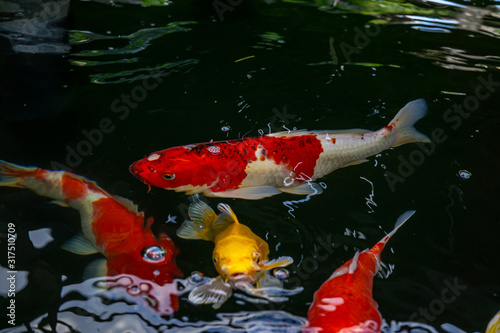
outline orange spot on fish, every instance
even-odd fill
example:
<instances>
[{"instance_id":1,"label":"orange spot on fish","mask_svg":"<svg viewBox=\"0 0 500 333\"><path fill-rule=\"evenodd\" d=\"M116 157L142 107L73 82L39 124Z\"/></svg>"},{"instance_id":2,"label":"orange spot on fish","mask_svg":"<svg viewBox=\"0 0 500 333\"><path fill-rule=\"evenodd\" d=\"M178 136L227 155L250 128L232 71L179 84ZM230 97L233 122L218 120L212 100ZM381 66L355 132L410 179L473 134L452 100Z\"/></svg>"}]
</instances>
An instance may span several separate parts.
<instances>
[{"instance_id":1,"label":"orange spot on fish","mask_svg":"<svg viewBox=\"0 0 500 333\"><path fill-rule=\"evenodd\" d=\"M393 129L396 125L393 123L390 124L386 126L385 127L386 130L390 132L390 131L394 130Z\"/></svg>"},{"instance_id":2,"label":"orange spot on fish","mask_svg":"<svg viewBox=\"0 0 500 333\"><path fill-rule=\"evenodd\" d=\"M260 161L265 161L265 156L263 155L260 156Z\"/></svg>"},{"instance_id":3,"label":"orange spot on fish","mask_svg":"<svg viewBox=\"0 0 500 333\"><path fill-rule=\"evenodd\" d=\"M62 177L62 191L67 200L76 200L80 199L87 194L88 189L87 184L80 179L78 179L69 174L65 173Z\"/></svg>"}]
</instances>

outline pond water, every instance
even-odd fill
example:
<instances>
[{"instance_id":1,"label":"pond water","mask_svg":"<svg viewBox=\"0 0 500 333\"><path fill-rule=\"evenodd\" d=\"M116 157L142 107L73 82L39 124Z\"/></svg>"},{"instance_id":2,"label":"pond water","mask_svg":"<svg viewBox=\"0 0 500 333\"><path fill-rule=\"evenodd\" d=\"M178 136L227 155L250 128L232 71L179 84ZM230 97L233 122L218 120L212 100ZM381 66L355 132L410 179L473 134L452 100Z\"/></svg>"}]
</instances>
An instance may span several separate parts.
<instances>
[{"instance_id":1,"label":"pond water","mask_svg":"<svg viewBox=\"0 0 500 333\"><path fill-rule=\"evenodd\" d=\"M78 212L54 205L26 190L0 188L0 217L2 224L2 286L7 269L6 231L8 223L15 224L17 235L16 261L18 272L16 326L9 325L7 315L0 320L1 332L24 332L28 324L35 332L47 331L55 324L58 332L140 332L173 331L200 332L299 332L315 292L337 267L353 256L355 252L372 246L392 229L399 214L412 208L418 212L391 240L382 256L383 269L374 282L374 296L389 331L450 332L481 332L500 307L500 284L497 200L499 152L496 136L500 122L500 1L390 0L370 1L192 1L23 1L0 1L1 80L0 159L22 165L68 170L93 180L109 192L131 199L149 216L154 216L156 229L168 232L180 250L176 260L185 277L178 282L184 285L192 272L203 272L208 278L218 275L211 261L212 243L176 238L175 231L185 218L188 201L184 194L147 187L129 174L128 165L154 151L178 145L239 138L296 129L316 130L357 128L380 129L408 102L423 97L429 105L428 115L415 126L434 141L428 145L408 144L371 157L367 163L342 169L320 179L326 188L323 194L306 199L286 193L257 201L209 198L208 203L214 208L220 201L230 204L240 220L270 244L270 257L291 256L295 262L290 267L286 288L303 287L303 291L283 303L255 304L236 294L218 310L189 303L186 294L180 295L180 307L173 317L159 315L144 303L123 299L118 290L97 289L95 280L83 280L84 268L100 255L80 256L63 251L60 245L80 230ZM7 289L2 287L2 302L7 300Z\"/></svg>"}]
</instances>

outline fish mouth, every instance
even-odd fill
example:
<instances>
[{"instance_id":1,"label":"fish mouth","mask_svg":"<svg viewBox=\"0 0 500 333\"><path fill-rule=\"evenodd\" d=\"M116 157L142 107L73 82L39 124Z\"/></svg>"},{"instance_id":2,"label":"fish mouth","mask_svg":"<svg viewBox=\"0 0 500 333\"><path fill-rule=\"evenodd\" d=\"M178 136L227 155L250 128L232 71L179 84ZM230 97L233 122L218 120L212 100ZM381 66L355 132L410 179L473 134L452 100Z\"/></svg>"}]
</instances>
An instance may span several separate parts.
<instances>
[{"instance_id":1,"label":"fish mouth","mask_svg":"<svg viewBox=\"0 0 500 333\"><path fill-rule=\"evenodd\" d=\"M233 273L229 278L230 282L236 287L240 289L244 286L247 285L253 285L255 281L248 275L244 273Z\"/></svg>"},{"instance_id":2,"label":"fish mouth","mask_svg":"<svg viewBox=\"0 0 500 333\"><path fill-rule=\"evenodd\" d=\"M144 178L140 176L143 171L142 168L139 167L139 161L136 161L129 166L129 172L133 175L140 180L144 182Z\"/></svg>"}]
</instances>

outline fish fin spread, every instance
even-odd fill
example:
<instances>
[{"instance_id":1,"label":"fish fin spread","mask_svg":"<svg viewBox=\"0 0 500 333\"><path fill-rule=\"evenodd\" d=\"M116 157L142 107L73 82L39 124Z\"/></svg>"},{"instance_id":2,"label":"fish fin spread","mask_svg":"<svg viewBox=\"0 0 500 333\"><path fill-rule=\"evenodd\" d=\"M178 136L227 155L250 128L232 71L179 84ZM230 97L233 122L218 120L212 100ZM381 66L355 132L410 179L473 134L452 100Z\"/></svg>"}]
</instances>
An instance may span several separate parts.
<instances>
[{"instance_id":1,"label":"fish fin spread","mask_svg":"<svg viewBox=\"0 0 500 333\"><path fill-rule=\"evenodd\" d=\"M393 230L383 238L380 242L382 242L386 243L389 239L389 238L393 236L396 231L411 217L413 216L413 214L417 211L413 210L409 210L399 216L395 224L395 226Z\"/></svg>"},{"instance_id":2,"label":"fish fin spread","mask_svg":"<svg viewBox=\"0 0 500 333\"><path fill-rule=\"evenodd\" d=\"M80 233L79 233L70 239L63 243L61 247L65 250L76 254L83 255L87 255L94 254L99 252L91 242Z\"/></svg>"},{"instance_id":3,"label":"fish fin spread","mask_svg":"<svg viewBox=\"0 0 500 333\"><path fill-rule=\"evenodd\" d=\"M315 133L313 134L324 135L329 135L327 136L334 135L343 135L347 134L356 135L364 135L372 132L372 131L365 129L353 128L355 129L332 130L318 131L313 132Z\"/></svg>"},{"instance_id":4,"label":"fish fin spread","mask_svg":"<svg viewBox=\"0 0 500 333\"><path fill-rule=\"evenodd\" d=\"M247 282L241 283L236 284L236 287L250 295L265 299L272 302L284 302L288 300L288 296L293 296L304 290L300 287L291 290L283 288L283 282L268 272L262 272L261 276L257 281L255 286Z\"/></svg>"},{"instance_id":5,"label":"fish fin spread","mask_svg":"<svg viewBox=\"0 0 500 333\"><path fill-rule=\"evenodd\" d=\"M135 203L128 199L117 195L113 195L112 198L119 203L125 207L131 212L133 212L137 213L138 211L138 207Z\"/></svg>"},{"instance_id":6,"label":"fish fin spread","mask_svg":"<svg viewBox=\"0 0 500 333\"><path fill-rule=\"evenodd\" d=\"M305 129L300 129L302 130L284 131L273 133L268 134L265 136L276 137L289 137L307 135L313 133Z\"/></svg>"},{"instance_id":7,"label":"fish fin spread","mask_svg":"<svg viewBox=\"0 0 500 333\"><path fill-rule=\"evenodd\" d=\"M396 132L396 140L392 147L396 147L407 143L418 142L423 142L430 143L431 141L427 136L417 131L414 127L415 123L426 115L428 107L426 101L423 99L419 99L407 103L396 115L388 125L393 125Z\"/></svg>"},{"instance_id":8,"label":"fish fin spread","mask_svg":"<svg viewBox=\"0 0 500 333\"><path fill-rule=\"evenodd\" d=\"M32 174L38 169L35 167L24 167L1 160L0 161L0 186L19 187L23 187L20 184L22 177L26 175Z\"/></svg>"},{"instance_id":9,"label":"fish fin spread","mask_svg":"<svg viewBox=\"0 0 500 333\"><path fill-rule=\"evenodd\" d=\"M88 279L107 275L107 260L103 258L101 258L93 261L86 266L83 273L83 278L84 280Z\"/></svg>"},{"instance_id":10,"label":"fish fin spread","mask_svg":"<svg viewBox=\"0 0 500 333\"><path fill-rule=\"evenodd\" d=\"M323 188L317 183L313 182L306 182L297 186L285 187L279 188L280 191L287 193L298 195L315 195L320 194L323 192Z\"/></svg>"},{"instance_id":11,"label":"fish fin spread","mask_svg":"<svg viewBox=\"0 0 500 333\"><path fill-rule=\"evenodd\" d=\"M218 218L217 214L202 200L198 194L190 196L191 203L188 209L188 215L193 220L186 220L177 230L177 236L186 239L201 239L209 241L213 241L214 239L211 228Z\"/></svg>"},{"instance_id":12,"label":"fish fin spread","mask_svg":"<svg viewBox=\"0 0 500 333\"><path fill-rule=\"evenodd\" d=\"M224 217L227 216L235 223L239 224L239 222L235 214L232 209L228 204L220 203L217 206L218 210L223 214L220 215L223 215L223 220L227 220L228 219Z\"/></svg>"},{"instance_id":13,"label":"fish fin spread","mask_svg":"<svg viewBox=\"0 0 500 333\"><path fill-rule=\"evenodd\" d=\"M284 267L289 265L293 263L293 258L288 256L282 256L275 259L267 261L262 261L261 264L261 270L267 270L279 267Z\"/></svg>"},{"instance_id":14,"label":"fish fin spread","mask_svg":"<svg viewBox=\"0 0 500 333\"><path fill-rule=\"evenodd\" d=\"M278 133L269 134L266 136L279 137L290 137L308 135L333 135L346 134L361 135L366 134L372 132L370 130L362 129L347 129L343 130L329 130L311 131L303 130L276 132Z\"/></svg>"},{"instance_id":15,"label":"fish fin spread","mask_svg":"<svg viewBox=\"0 0 500 333\"><path fill-rule=\"evenodd\" d=\"M189 294L188 299L191 303L196 304L213 304L213 308L217 309L232 296L232 288L230 284L225 282L221 276L219 276L212 280L193 289Z\"/></svg>"},{"instance_id":16,"label":"fish fin spread","mask_svg":"<svg viewBox=\"0 0 500 333\"><path fill-rule=\"evenodd\" d=\"M199 222L204 224L208 226L212 225L217 219L217 215L208 204L202 201L199 194L195 194L188 197L191 203L188 209L188 214L191 220Z\"/></svg>"},{"instance_id":17,"label":"fish fin spread","mask_svg":"<svg viewBox=\"0 0 500 333\"><path fill-rule=\"evenodd\" d=\"M250 200L258 200L267 197L273 196L282 192L279 189L273 186L269 185L262 185L264 186L247 187L230 190L222 192L210 192L210 196L225 198L236 198Z\"/></svg>"},{"instance_id":18,"label":"fish fin spread","mask_svg":"<svg viewBox=\"0 0 500 333\"><path fill-rule=\"evenodd\" d=\"M68 204L62 201L58 200L54 200L49 202L51 204L58 205L58 206L67 208L70 207Z\"/></svg>"}]
</instances>

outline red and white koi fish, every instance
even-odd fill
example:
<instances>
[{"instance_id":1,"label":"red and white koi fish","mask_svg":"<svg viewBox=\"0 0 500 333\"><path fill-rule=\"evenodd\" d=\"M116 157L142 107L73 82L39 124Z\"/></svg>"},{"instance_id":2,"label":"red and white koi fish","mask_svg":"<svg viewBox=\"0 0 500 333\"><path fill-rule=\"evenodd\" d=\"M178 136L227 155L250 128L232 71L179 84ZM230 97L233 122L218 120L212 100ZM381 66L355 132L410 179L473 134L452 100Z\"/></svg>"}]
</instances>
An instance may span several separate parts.
<instances>
[{"instance_id":1,"label":"red and white koi fish","mask_svg":"<svg viewBox=\"0 0 500 333\"><path fill-rule=\"evenodd\" d=\"M283 192L302 195L320 194L323 188L313 181L326 175L339 168L364 162L368 156L374 155L386 149L413 142L430 142L429 138L416 130L413 125L427 113L427 104L422 98L408 103L391 121L387 126L375 132L359 129L328 131L301 131L276 133L254 138L195 144L170 148L152 153L147 157L133 163L130 167L130 172L147 185L183 192L187 194L202 193L207 196L239 198L246 199L259 199Z\"/></svg>"},{"instance_id":2,"label":"red and white koi fish","mask_svg":"<svg viewBox=\"0 0 500 333\"><path fill-rule=\"evenodd\" d=\"M361 252L357 252L353 258L334 271L330 278L326 281L314 295L314 299L307 316L308 321L303 328L303 333L324 332L334 333L338 332L347 333L380 333L382 317L378 310L378 306L372 296L373 278L380 268L380 255L387 242L396 231L413 215L416 211L407 211L398 218L395 228L371 249L367 249Z\"/></svg>"},{"instance_id":3,"label":"red and white koi fish","mask_svg":"<svg viewBox=\"0 0 500 333\"><path fill-rule=\"evenodd\" d=\"M23 167L0 160L0 186L18 187L32 190L38 194L55 200L59 204L77 209L81 217L81 224L83 235L79 235L62 245L65 249L78 254L90 254L100 252L106 257L107 263L102 262L100 267L92 267L95 274L113 276L123 274L133 275L161 286L172 282L174 278L182 275L175 262L175 257L178 252L172 240L165 234L161 234L157 238L151 231L152 218L145 219L143 212L138 212L136 205L127 199L111 195L102 189L95 183L83 177L64 171L50 171L34 167ZM174 311L178 306L177 295L171 295Z\"/></svg>"}]
</instances>

